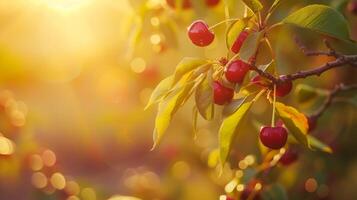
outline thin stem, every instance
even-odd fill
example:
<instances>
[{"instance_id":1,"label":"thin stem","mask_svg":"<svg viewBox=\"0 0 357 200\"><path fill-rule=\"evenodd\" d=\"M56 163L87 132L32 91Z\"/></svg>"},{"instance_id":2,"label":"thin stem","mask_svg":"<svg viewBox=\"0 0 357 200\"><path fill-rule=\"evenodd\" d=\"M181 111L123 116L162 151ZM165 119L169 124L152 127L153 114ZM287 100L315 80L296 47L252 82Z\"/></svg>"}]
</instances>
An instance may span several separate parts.
<instances>
[{"instance_id":1,"label":"thin stem","mask_svg":"<svg viewBox=\"0 0 357 200\"><path fill-rule=\"evenodd\" d=\"M264 39L269 48L272 58L273 59L275 59L275 53L268 38L266 36Z\"/></svg>"},{"instance_id":2,"label":"thin stem","mask_svg":"<svg viewBox=\"0 0 357 200\"><path fill-rule=\"evenodd\" d=\"M226 66L227 66L237 58L239 57L239 54L235 54L227 63Z\"/></svg>"},{"instance_id":3,"label":"thin stem","mask_svg":"<svg viewBox=\"0 0 357 200\"><path fill-rule=\"evenodd\" d=\"M224 23L226 23L234 21L238 21L240 19L236 18L231 18L233 19L226 19L220 22L209 27L209 30L211 30Z\"/></svg>"},{"instance_id":4,"label":"thin stem","mask_svg":"<svg viewBox=\"0 0 357 200\"><path fill-rule=\"evenodd\" d=\"M268 24L267 23L272 13L270 11L265 18L264 23L264 24Z\"/></svg>"},{"instance_id":5,"label":"thin stem","mask_svg":"<svg viewBox=\"0 0 357 200\"><path fill-rule=\"evenodd\" d=\"M276 99L276 84L274 84L273 95L273 107L272 118L271 127L274 127L275 125L275 113Z\"/></svg>"},{"instance_id":6,"label":"thin stem","mask_svg":"<svg viewBox=\"0 0 357 200\"><path fill-rule=\"evenodd\" d=\"M259 28L257 29L261 30L262 26L262 17L260 12L258 12L258 22Z\"/></svg>"},{"instance_id":7,"label":"thin stem","mask_svg":"<svg viewBox=\"0 0 357 200\"><path fill-rule=\"evenodd\" d=\"M254 102L258 100L263 93L266 92L266 89L264 89L260 91L257 95L252 101Z\"/></svg>"},{"instance_id":8,"label":"thin stem","mask_svg":"<svg viewBox=\"0 0 357 200\"><path fill-rule=\"evenodd\" d=\"M271 26L267 28L266 32L270 31L270 30L283 24L284 23L280 22L275 24L274 24Z\"/></svg>"}]
</instances>

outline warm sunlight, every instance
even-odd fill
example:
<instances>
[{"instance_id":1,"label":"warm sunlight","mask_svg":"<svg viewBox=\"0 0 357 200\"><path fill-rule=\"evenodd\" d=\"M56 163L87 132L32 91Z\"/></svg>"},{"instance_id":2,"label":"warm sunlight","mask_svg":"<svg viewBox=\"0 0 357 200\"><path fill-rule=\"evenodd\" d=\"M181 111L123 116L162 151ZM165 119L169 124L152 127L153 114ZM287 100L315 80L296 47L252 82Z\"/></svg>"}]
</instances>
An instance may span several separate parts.
<instances>
[{"instance_id":1,"label":"warm sunlight","mask_svg":"<svg viewBox=\"0 0 357 200\"><path fill-rule=\"evenodd\" d=\"M77 0L0 0L0 200L268 200L357 200L357 42L357 0Z\"/></svg>"},{"instance_id":2,"label":"warm sunlight","mask_svg":"<svg viewBox=\"0 0 357 200\"><path fill-rule=\"evenodd\" d=\"M60 11L64 11L64 12L73 10L79 8L85 4L86 4L93 0L40 0L47 4L49 7Z\"/></svg>"}]
</instances>

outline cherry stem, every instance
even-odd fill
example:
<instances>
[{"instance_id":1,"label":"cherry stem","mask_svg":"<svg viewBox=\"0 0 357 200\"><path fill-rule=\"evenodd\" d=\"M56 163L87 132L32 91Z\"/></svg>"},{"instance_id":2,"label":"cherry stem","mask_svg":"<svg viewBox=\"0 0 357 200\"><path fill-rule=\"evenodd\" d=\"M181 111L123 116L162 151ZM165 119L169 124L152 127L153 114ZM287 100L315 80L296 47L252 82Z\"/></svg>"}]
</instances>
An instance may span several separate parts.
<instances>
[{"instance_id":1,"label":"cherry stem","mask_svg":"<svg viewBox=\"0 0 357 200\"><path fill-rule=\"evenodd\" d=\"M275 54L272 47L270 42L268 38L266 37L264 37L264 40L269 48L272 58L273 59L275 59Z\"/></svg>"},{"instance_id":2,"label":"cherry stem","mask_svg":"<svg viewBox=\"0 0 357 200\"><path fill-rule=\"evenodd\" d=\"M271 126L274 127L275 127L275 113L276 99L276 84L274 84L273 95L273 108L272 117Z\"/></svg>"},{"instance_id":3,"label":"cherry stem","mask_svg":"<svg viewBox=\"0 0 357 200\"><path fill-rule=\"evenodd\" d=\"M227 66L237 58L239 57L239 54L235 54L227 63L225 66L226 67Z\"/></svg>"},{"instance_id":4,"label":"cherry stem","mask_svg":"<svg viewBox=\"0 0 357 200\"><path fill-rule=\"evenodd\" d=\"M234 18L230 19L226 19L220 22L209 27L209 30L211 30L215 28L220 25L228 22L236 21L240 20L237 18Z\"/></svg>"},{"instance_id":5,"label":"cherry stem","mask_svg":"<svg viewBox=\"0 0 357 200\"><path fill-rule=\"evenodd\" d=\"M257 95L256 95L252 101L254 102L258 100L263 93L266 92L266 89L261 90Z\"/></svg>"},{"instance_id":6,"label":"cherry stem","mask_svg":"<svg viewBox=\"0 0 357 200\"><path fill-rule=\"evenodd\" d=\"M258 12L258 19L259 29L263 28L262 27L262 19L261 14L262 13Z\"/></svg>"},{"instance_id":7,"label":"cherry stem","mask_svg":"<svg viewBox=\"0 0 357 200\"><path fill-rule=\"evenodd\" d=\"M271 26L267 28L266 32L270 31L270 30L283 24L284 23L279 22L279 23L274 24Z\"/></svg>"}]
</instances>

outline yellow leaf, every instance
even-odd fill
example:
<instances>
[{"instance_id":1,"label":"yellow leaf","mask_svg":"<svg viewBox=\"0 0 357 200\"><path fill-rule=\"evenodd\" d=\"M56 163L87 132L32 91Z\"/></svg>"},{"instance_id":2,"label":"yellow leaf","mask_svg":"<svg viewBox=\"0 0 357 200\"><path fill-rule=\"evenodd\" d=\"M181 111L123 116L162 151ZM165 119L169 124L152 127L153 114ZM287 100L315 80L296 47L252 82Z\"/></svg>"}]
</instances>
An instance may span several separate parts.
<instances>
[{"instance_id":1,"label":"yellow leaf","mask_svg":"<svg viewBox=\"0 0 357 200\"><path fill-rule=\"evenodd\" d=\"M213 96L212 79L212 70L209 71L204 78L197 87L195 95L196 106L198 110L198 111L203 118L207 120L211 120L213 118L214 112Z\"/></svg>"},{"instance_id":2,"label":"yellow leaf","mask_svg":"<svg viewBox=\"0 0 357 200\"><path fill-rule=\"evenodd\" d=\"M165 98L161 100L159 104L158 113L155 120L155 126L153 136L154 144L153 148L159 143L163 135L168 127L173 115L188 97L192 88L195 84L195 81L191 81L190 78L190 74L187 74L181 81L182 87L181 87L174 92L169 93Z\"/></svg>"},{"instance_id":3,"label":"yellow leaf","mask_svg":"<svg viewBox=\"0 0 357 200\"><path fill-rule=\"evenodd\" d=\"M219 140L220 154L220 158L222 165L224 164L229 154L231 147L233 141L236 134L236 129L244 116L251 106L253 102L254 101L250 101L244 103L238 108L236 112L224 119L221 125L219 132Z\"/></svg>"},{"instance_id":4,"label":"yellow leaf","mask_svg":"<svg viewBox=\"0 0 357 200\"><path fill-rule=\"evenodd\" d=\"M293 107L284 105L283 103L278 102L277 101L276 106L277 113L284 123L287 128L293 135L297 140L305 146L309 147L309 142L306 135L307 135L308 129L308 122L306 116L294 108Z\"/></svg>"},{"instance_id":5,"label":"yellow leaf","mask_svg":"<svg viewBox=\"0 0 357 200\"><path fill-rule=\"evenodd\" d=\"M161 81L156 87L152 93L148 102L145 108L145 110L151 106L153 104L159 101L160 100L168 93L171 86L173 82L173 76L169 76Z\"/></svg>"}]
</instances>

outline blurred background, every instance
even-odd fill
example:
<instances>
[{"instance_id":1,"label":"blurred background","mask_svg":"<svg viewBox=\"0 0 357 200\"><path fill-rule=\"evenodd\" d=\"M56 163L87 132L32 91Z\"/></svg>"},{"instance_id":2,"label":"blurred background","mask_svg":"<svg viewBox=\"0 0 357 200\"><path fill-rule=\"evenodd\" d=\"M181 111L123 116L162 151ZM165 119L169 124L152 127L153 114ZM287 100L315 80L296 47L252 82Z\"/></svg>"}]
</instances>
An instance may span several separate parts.
<instances>
[{"instance_id":1,"label":"blurred background","mask_svg":"<svg viewBox=\"0 0 357 200\"><path fill-rule=\"evenodd\" d=\"M199 1L189 8L171 7L166 0L0 0L0 199L9 200L45 199L89 200L113 198L117 195L133 196L146 200L192 200L196 199L217 200L225 192L225 186L232 178L234 171L228 167L222 176L218 176L217 170L207 162L209 153L217 147L217 134L219 119L209 123L200 120L197 138L193 136L191 119L192 101L177 113L160 146L152 152L152 132L156 109L143 110L151 92L159 81L173 72L176 64L185 56L196 56L218 59L226 55L224 36L225 26L218 27L215 31L217 36L213 44L206 48L199 48L192 45L186 35L186 30L193 20L205 19L210 26L224 20L225 11L223 0L211 5L205 1ZM290 166L278 168L269 180L281 182L286 188L291 199L357 199L357 192L354 188L357 183L357 162L355 145L357 141L356 107L343 103L337 103L320 120L314 135L333 147L334 154L319 153L299 148L299 161ZM278 57L278 70L281 74L294 72L300 69L308 69L329 60L325 57L306 58L295 45L292 35L299 33L303 42L313 49L323 48L321 35L292 28L281 28L274 31L270 36ZM357 15L347 11L348 1L339 0L331 1L301 1L287 0L278 9L272 19L277 21L296 9L313 2L331 5L345 15L351 28L351 38L357 40ZM355 83L356 70L346 67L326 73L322 76L299 81L296 85L305 84L324 89L331 89L338 82ZM258 132L250 121L244 128L246 133L237 139L232 168L239 167L234 162L249 155L254 156L257 150L254 144ZM301 103L294 97L298 92L283 100L309 114L317 108L319 100ZM270 117L270 109L265 102L258 102L251 115L263 123L268 122ZM356 46L338 41L331 41L337 49L347 54L356 54ZM244 9L242 2L233 0L232 17L242 17ZM261 1L266 5L270 5L272 1Z\"/></svg>"}]
</instances>

